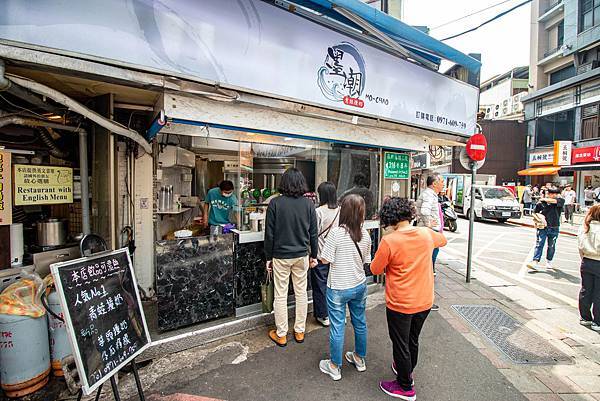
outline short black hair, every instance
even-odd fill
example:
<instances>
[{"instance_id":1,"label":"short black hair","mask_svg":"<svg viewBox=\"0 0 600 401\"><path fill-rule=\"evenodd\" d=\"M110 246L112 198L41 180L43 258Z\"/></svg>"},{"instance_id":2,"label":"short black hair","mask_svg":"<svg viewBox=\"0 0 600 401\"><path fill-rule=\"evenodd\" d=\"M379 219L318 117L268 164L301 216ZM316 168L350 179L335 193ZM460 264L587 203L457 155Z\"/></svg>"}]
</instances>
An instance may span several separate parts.
<instances>
[{"instance_id":1,"label":"short black hair","mask_svg":"<svg viewBox=\"0 0 600 401\"><path fill-rule=\"evenodd\" d=\"M416 217L416 208L414 203L411 199L396 197L392 197L383 204L380 213L380 222L385 227L394 226L403 221L413 221Z\"/></svg>"},{"instance_id":2,"label":"short black hair","mask_svg":"<svg viewBox=\"0 0 600 401\"><path fill-rule=\"evenodd\" d=\"M353 184L357 186L366 187L370 186L369 185L369 182L365 174L361 173L356 173L353 178Z\"/></svg>"},{"instance_id":3,"label":"short black hair","mask_svg":"<svg viewBox=\"0 0 600 401\"><path fill-rule=\"evenodd\" d=\"M549 190L548 188L548 193L555 194L559 194L561 193L560 189L556 188L550 188Z\"/></svg>"},{"instance_id":4,"label":"short black hair","mask_svg":"<svg viewBox=\"0 0 600 401\"><path fill-rule=\"evenodd\" d=\"M435 173L433 174L428 176L426 180L426 184L428 187L432 185L438 180L442 177L441 176L439 173Z\"/></svg>"},{"instance_id":5,"label":"short black hair","mask_svg":"<svg viewBox=\"0 0 600 401\"><path fill-rule=\"evenodd\" d=\"M280 183L278 187L278 191L281 195L291 197L297 198L303 196L308 190L305 178L302 173L296 168L290 168L285 171L283 175Z\"/></svg>"},{"instance_id":6,"label":"short black hair","mask_svg":"<svg viewBox=\"0 0 600 401\"><path fill-rule=\"evenodd\" d=\"M221 191L230 191L234 190L234 186L233 182L228 180L224 180L219 183L219 187Z\"/></svg>"},{"instance_id":7,"label":"short black hair","mask_svg":"<svg viewBox=\"0 0 600 401\"><path fill-rule=\"evenodd\" d=\"M318 186L317 190L319 197L319 206L327 205L329 209L334 209L338 207L337 198L337 194L335 185L331 182L327 181L322 183Z\"/></svg>"}]
</instances>

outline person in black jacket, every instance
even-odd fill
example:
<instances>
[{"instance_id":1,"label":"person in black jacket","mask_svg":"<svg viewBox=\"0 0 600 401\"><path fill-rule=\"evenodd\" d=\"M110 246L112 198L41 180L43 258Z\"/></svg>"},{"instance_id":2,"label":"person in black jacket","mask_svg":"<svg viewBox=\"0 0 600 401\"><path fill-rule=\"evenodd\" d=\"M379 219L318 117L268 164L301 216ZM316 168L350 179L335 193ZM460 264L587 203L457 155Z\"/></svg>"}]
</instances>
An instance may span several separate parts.
<instances>
[{"instance_id":1,"label":"person in black jacket","mask_svg":"<svg viewBox=\"0 0 600 401\"><path fill-rule=\"evenodd\" d=\"M545 268L549 269L553 269L552 262L555 252L556 241L559 235L560 229L561 214L565 204L565 200L559 197L561 191L553 187L546 190L547 195L539 201L534 210L534 215L539 214L543 215L546 223L545 227L538 227L536 234L536 244L533 259L533 261L527 264L527 267L535 271L537 271L543 268L540 264L545 244L547 243L546 263Z\"/></svg>"},{"instance_id":2,"label":"person in black jacket","mask_svg":"<svg viewBox=\"0 0 600 401\"><path fill-rule=\"evenodd\" d=\"M307 315L307 284L308 268L316 266L318 249L318 236L316 211L313 203L303 196L307 191L307 185L304 177L300 171L295 168L290 168L284 173L278 190L281 195L270 202L267 210L264 246L267 271L273 271L274 291L274 301L273 305L276 329L269 331L269 338L281 347L287 345L288 323L287 302L289 281L291 275L294 288L296 307L296 316L294 328L294 337L297 343L304 342L304 334Z\"/></svg>"}]
</instances>

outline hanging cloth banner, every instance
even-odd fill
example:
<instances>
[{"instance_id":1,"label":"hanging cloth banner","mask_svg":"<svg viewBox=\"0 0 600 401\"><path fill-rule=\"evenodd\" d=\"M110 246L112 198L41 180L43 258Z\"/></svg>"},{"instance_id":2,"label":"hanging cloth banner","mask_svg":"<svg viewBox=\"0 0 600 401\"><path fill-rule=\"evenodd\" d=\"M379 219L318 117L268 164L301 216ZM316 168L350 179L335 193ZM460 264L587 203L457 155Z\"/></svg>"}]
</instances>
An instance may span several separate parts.
<instances>
[{"instance_id":1,"label":"hanging cloth banner","mask_svg":"<svg viewBox=\"0 0 600 401\"><path fill-rule=\"evenodd\" d=\"M12 222L12 197L11 190L12 192L11 177L11 153L0 151L0 225L10 225Z\"/></svg>"}]
</instances>

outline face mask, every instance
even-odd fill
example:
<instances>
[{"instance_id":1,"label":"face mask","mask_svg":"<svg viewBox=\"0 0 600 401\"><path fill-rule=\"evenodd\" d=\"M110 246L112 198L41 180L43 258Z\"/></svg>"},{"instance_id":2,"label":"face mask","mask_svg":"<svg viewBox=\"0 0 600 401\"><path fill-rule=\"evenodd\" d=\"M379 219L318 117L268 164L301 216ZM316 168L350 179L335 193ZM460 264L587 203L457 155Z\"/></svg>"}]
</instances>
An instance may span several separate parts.
<instances>
[{"instance_id":1,"label":"face mask","mask_svg":"<svg viewBox=\"0 0 600 401\"><path fill-rule=\"evenodd\" d=\"M224 193L222 194L223 196L229 198L227 197L231 197L233 193L231 192L229 193Z\"/></svg>"}]
</instances>

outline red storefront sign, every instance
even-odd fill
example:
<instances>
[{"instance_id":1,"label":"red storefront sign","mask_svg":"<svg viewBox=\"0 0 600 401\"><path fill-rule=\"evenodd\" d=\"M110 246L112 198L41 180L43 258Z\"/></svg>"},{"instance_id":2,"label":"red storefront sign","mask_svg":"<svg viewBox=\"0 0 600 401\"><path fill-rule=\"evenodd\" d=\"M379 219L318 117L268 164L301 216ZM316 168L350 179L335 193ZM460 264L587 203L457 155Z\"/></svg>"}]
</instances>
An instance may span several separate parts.
<instances>
[{"instance_id":1,"label":"red storefront sign","mask_svg":"<svg viewBox=\"0 0 600 401\"><path fill-rule=\"evenodd\" d=\"M572 164L600 162L600 146L592 146L594 147L572 148Z\"/></svg>"}]
</instances>

